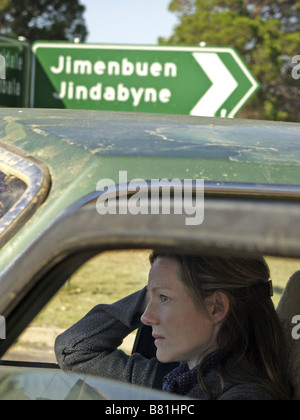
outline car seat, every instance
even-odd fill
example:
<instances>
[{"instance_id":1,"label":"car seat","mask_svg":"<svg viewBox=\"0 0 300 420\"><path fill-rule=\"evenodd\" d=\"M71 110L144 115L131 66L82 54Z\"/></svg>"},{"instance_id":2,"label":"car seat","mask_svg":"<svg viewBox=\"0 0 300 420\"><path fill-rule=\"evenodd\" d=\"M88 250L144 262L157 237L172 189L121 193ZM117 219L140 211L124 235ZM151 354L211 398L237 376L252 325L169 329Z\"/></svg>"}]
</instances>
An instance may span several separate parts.
<instances>
[{"instance_id":1,"label":"car seat","mask_svg":"<svg viewBox=\"0 0 300 420\"><path fill-rule=\"evenodd\" d=\"M287 367L290 380L294 388L294 400L300 400L300 327L296 328L300 321L300 270L292 276L287 285L278 306L277 311L280 320L282 324L288 347L288 358L289 362ZM299 317L297 322L295 325L295 316Z\"/></svg>"}]
</instances>

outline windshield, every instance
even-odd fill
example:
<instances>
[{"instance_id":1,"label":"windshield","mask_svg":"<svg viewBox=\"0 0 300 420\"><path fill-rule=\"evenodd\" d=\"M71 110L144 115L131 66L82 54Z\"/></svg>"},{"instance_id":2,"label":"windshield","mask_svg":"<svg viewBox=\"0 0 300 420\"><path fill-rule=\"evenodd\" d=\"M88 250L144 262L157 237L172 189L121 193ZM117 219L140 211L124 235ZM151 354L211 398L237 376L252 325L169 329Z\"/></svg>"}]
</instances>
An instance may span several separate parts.
<instances>
[{"instance_id":1,"label":"windshield","mask_svg":"<svg viewBox=\"0 0 300 420\"><path fill-rule=\"evenodd\" d=\"M20 198L23 194L27 188L26 184L19 179L12 175L7 175L0 171L0 219L9 211Z\"/></svg>"}]
</instances>

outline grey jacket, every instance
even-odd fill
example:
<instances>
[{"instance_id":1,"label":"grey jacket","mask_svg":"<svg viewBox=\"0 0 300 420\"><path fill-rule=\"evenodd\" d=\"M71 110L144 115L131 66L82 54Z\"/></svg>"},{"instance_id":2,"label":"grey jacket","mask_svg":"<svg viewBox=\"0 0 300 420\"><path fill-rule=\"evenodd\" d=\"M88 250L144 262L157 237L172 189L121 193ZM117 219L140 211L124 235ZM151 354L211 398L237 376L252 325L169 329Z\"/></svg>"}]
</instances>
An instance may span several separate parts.
<instances>
[{"instance_id":1,"label":"grey jacket","mask_svg":"<svg viewBox=\"0 0 300 420\"><path fill-rule=\"evenodd\" d=\"M98 305L80 321L56 339L55 349L57 360L62 369L86 374L95 375L152 388L156 378L160 374L161 364L154 358L149 360L138 354L129 356L117 348L122 344L123 339L133 331L141 326L140 316L138 312L145 294L145 289L111 305ZM214 367L207 373L206 380L213 392L214 399L229 400L271 400L275 398L263 388L256 385L231 383L223 378L224 384L223 394L220 399L220 379ZM196 385L187 396L201 400L206 400L210 397Z\"/></svg>"}]
</instances>

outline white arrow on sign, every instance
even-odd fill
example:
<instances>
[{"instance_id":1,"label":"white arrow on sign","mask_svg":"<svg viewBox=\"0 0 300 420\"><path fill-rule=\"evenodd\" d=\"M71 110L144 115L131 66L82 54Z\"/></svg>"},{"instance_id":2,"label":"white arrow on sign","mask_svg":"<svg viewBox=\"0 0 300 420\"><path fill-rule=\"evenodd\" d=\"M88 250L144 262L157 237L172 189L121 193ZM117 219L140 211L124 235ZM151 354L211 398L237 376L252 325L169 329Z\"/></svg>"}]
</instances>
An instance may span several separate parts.
<instances>
[{"instance_id":1,"label":"white arrow on sign","mask_svg":"<svg viewBox=\"0 0 300 420\"><path fill-rule=\"evenodd\" d=\"M196 116L213 117L219 109L234 91L239 86L237 82L219 57L216 53L193 53L193 56L205 72L213 84L210 88L193 109L190 115Z\"/></svg>"}]
</instances>

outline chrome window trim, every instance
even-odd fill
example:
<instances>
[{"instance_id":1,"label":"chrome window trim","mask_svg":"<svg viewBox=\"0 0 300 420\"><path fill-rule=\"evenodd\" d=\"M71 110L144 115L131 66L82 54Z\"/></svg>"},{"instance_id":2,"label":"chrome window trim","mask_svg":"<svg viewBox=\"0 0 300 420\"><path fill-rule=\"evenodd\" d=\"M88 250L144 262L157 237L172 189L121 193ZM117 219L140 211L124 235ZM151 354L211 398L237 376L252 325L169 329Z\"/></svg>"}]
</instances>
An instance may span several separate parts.
<instances>
[{"instance_id":1,"label":"chrome window trim","mask_svg":"<svg viewBox=\"0 0 300 420\"><path fill-rule=\"evenodd\" d=\"M205 181L205 195L224 195L230 197L236 196L240 196L250 198L252 197L262 199L266 198L271 199L300 199L300 185L270 184L241 183L237 182L211 182Z\"/></svg>"},{"instance_id":2,"label":"chrome window trim","mask_svg":"<svg viewBox=\"0 0 300 420\"><path fill-rule=\"evenodd\" d=\"M261 184L234 182L204 181L204 192L205 198L215 198L219 197L228 198L236 198L257 199L261 200L265 199L272 200L283 200L300 201L300 185L270 184ZM60 217L62 217L77 210L82 207L94 203L103 193L95 191L84 196L69 206L61 213ZM130 184L117 184L116 187L109 187L105 193L107 198L115 196L120 197L128 196L129 197L137 191L130 188ZM146 180L148 190L150 191L151 181ZM191 188L195 189L196 187L194 180L191 185ZM152 188L159 188L156 183L152 184Z\"/></svg>"},{"instance_id":3,"label":"chrome window trim","mask_svg":"<svg viewBox=\"0 0 300 420\"><path fill-rule=\"evenodd\" d=\"M30 157L23 156L22 153L5 145L0 144L0 171L8 175L11 174L25 183L27 187L24 193L19 199L0 220L0 248L13 236L32 215L47 197L51 186L51 178L48 170L45 165Z\"/></svg>"}]
</instances>

